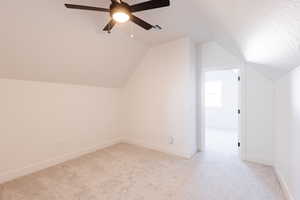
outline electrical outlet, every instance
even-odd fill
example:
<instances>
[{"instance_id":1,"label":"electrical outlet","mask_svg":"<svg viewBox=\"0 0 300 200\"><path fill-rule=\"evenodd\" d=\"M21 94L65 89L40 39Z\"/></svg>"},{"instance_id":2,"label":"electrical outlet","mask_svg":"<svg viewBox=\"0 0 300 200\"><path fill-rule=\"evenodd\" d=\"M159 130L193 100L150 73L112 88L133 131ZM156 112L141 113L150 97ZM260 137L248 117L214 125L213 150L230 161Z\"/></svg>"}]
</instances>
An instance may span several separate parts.
<instances>
[{"instance_id":1,"label":"electrical outlet","mask_svg":"<svg viewBox=\"0 0 300 200\"><path fill-rule=\"evenodd\" d=\"M169 144L174 144L174 137L170 136L169 139Z\"/></svg>"}]
</instances>

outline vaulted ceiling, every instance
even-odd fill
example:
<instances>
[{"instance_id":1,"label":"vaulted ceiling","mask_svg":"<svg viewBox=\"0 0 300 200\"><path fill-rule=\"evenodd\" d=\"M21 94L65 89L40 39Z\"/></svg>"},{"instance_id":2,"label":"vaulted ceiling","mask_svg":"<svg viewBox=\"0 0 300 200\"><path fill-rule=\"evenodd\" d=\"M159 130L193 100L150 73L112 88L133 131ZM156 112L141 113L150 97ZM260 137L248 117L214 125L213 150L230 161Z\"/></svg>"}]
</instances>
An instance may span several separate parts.
<instances>
[{"instance_id":1,"label":"vaulted ceiling","mask_svg":"<svg viewBox=\"0 0 300 200\"><path fill-rule=\"evenodd\" d=\"M227 0L223 1L215 0L197 0L199 7L204 9L205 14L211 21L211 29L215 34L216 40L220 39L222 44L222 35L226 36L223 43L242 55L246 61L269 66L288 70L298 66L300 63L300 0Z\"/></svg>"},{"instance_id":2,"label":"vaulted ceiling","mask_svg":"<svg viewBox=\"0 0 300 200\"><path fill-rule=\"evenodd\" d=\"M277 70L281 72L287 71L299 65L300 61L300 0L295 0L180 0L171 0L171 7L137 13L138 16L152 23L161 25L164 29L160 31L151 31L147 32L130 23L117 26L110 35L101 31L108 20L108 15L104 13L70 10L65 9L63 4L67 2L104 7L108 7L110 0L28 0L24 1L8 0L2 0L0 10L1 35L0 64L0 78L7 78L92 85L108 87L117 87L122 86L141 59L149 47L187 35L197 42L203 42L213 40L232 52L236 56L248 62L256 63L258 67L265 66L263 70L268 71ZM144 1L142 0L127 0L131 4ZM133 34L134 38L129 37Z\"/></svg>"},{"instance_id":3,"label":"vaulted ceiling","mask_svg":"<svg viewBox=\"0 0 300 200\"><path fill-rule=\"evenodd\" d=\"M147 49L146 45L130 38L124 33L120 31L115 31L114 34L108 35L102 32L102 26L106 23L107 17L101 13L70 11L64 7L64 1L58 0L29 0L23 1L5 0L1 2L0 13L1 35L0 41L1 45L0 54L0 77L5 78L78 84L93 85L107 87L119 87L125 82L133 69L144 55Z\"/></svg>"}]
</instances>

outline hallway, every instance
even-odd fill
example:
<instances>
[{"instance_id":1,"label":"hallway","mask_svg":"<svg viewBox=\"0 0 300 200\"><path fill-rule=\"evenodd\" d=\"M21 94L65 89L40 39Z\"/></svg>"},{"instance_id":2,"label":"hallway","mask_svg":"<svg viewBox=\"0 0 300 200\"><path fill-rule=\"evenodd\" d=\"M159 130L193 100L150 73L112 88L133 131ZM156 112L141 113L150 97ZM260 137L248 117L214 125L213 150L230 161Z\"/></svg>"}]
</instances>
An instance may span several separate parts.
<instances>
[{"instance_id":1,"label":"hallway","mask_svg":"<svg viewBox=\"0 0 300 200\"><path fill-rule=\"evenodd\" d=\"M230 154L237 155L238 153L238 135L237 131L231 130L223 130L219 129L207 128L206 131L206 150L208 151L225 154Z\"/></svg>"}]
</instances>

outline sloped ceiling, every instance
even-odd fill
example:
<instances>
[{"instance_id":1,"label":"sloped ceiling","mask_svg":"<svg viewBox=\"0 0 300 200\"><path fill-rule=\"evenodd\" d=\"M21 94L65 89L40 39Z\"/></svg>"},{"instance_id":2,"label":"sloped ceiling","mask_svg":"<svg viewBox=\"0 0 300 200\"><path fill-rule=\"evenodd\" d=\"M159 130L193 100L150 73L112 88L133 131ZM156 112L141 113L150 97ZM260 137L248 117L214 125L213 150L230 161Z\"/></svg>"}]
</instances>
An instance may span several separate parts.
<instances>
[{"instance_id":1,"label":"sloped ceiling","mask_svg":"<svg viewBox=\"0 0 300 200\"><path fill-rule=\"evenodd\" d=\"M210 21L211 27L215 35L216 40L218 41L236 54L242 55L246 61L262 65L271 66L274 70L287 71L300 65L300 0L226 0L222 1L216 0L197 0L199 8L203 10Z\"/></svg>"},{"instance_id":2,"label":"sloped ceiling","mask_svg":"<svg viewBox=\"0 0 300 200\"><path fill-rule=\"evenodd\" d=\"M164 29L160 31L151 31L147 32L130 23L117 26L110 35L104 34L101 30L109 19L106 13L70 10L64 8L64 2L108 7L110 0L28 0L24 1L8 0L2 0L0 10L1 35L0 40L1 45L0 52L0 78L6 78L92 85L107 87L117 87L122 86L149 48L154 45L184 36L188 36L197 42L215 40L224 48L228 50L238 57L248 62L255 63L258 69L271 74L283 73L299 65L300 61L300 0L191 0L187 1L181 0L171 0L171 7L137 13L136 15L152 23L161 25ZM131 5L145 0L127 0ZM129 38L132 33L134 38Z\"/></svg>"},{"instance_id":3,"label":"sloped ceiling","mask_svg":"<svg viewBox=\"0 0 300 200\"><path fill-rule=\"evenodd\" d=\"M1 34L0 41L1 45L0 54L0 78L5 78L40 81L80 84L108 87L121 87L152 44L153 45L175 39L190 34L198 41L207 40L210 35L208 29L204 27L195 16L196 10L192 4L186 4L181 0L173 0L170 8L164 8L136 14L154 24L158 24L164 27L163 31L157 32L153 31L147 32L140 28L129 23L116 27L110 35L101 31L109 19L108 14L95 12L65 9L63 3L71 3L108 7L111 0L28 0L24 1L8 0L1 1L0 14ZM178 14L182 11L188 13L181 18ZM128 0L131 4L141 2ZM194 26L198 23L199 28L195 31ZM188 10L194 10L190 14ZM129 37L134 34L134 38Z\"/></svg>"},{"instance_id":4,"label":"sloped ceiling","mask_svg":"<svg viewBox=\"0 0 300 200\"><path fill-rule=\"evenodd\" d=\"M121 29L128 34L132 32L136 39L145 43L151 46L176 39L184 36L188 36L196 42L200 42L207 41L212 39L210 30L207 26L207 20L204 16L200 11L195 0L170 0L171 2L170 7L152 10L136 13L135 14L140 17L144 19L155 26L157 24L164 28L162 31L150 31L146 32L142 29L137 26L130 24L126 26L121 27ZM133 4L146 1L147 0L126 0L131 4Z\"/></svg>"},{"instance_id":5,"label":"sloped ceiling","mask_svg":"<svg viewBox=\"0 0 300 200\"><path fill-rule=\"evenodd\" d=\"M118 87L122 85L138 62L139 62L147 50L147 48L144 44L132 39L125 34L117 31L113 34L109 35L103 33L100 26L106 23L107 17L101 13L87 12L75 12L71 10L67 10L63 5L64 1L58 0L28 0L24 1L8 0L1 1L0 13L1 35L0 41L1 45L0 54L0 78L6 78L41 81L90 85L109 87ZM95 22L96 17L99 21Z\"/></svg>"}]
</instances>

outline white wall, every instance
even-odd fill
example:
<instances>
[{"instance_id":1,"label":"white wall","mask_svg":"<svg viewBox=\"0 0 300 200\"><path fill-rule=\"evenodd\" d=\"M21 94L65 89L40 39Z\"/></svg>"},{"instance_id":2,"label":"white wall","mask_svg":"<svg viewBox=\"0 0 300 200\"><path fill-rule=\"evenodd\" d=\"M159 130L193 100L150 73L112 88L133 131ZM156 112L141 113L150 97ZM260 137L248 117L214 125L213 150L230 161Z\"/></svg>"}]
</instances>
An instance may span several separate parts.
<instances>
[{"instance_id":1,"label":"white wall","mask_svg":"<svg viewBox=\"0 0 300 200\"><path fill-rule=\"evenodd\" d=\"M0 120L1 124L0 129L1 136L0 143L0 182L44 168L79 155L117 142L119 138L118 121L119 123L119 89L109 89L97 87L93 87L37 82L13 80L0 79Z\"/></svg>"},{"instance_id":2,"label":"white wall","mask_svg":"<svg viewBox=\"0 0 300 200\"><path fill-rule=\"evenodd\" d=\"M239 68L242 64L243 66L243 62L241 59L234 56L229 52L220 46L218 43L214 42L208 42L201 45L201 51L198 51L202 54L198 55L201 57L201 65L203 69L207 70L212 69L212 70L228 68L228 69L237 68Z\"/></svg>"},{"instance_id":3,"label":"white wall","mask_svg":"<svg viewBox=\"0 0 300 200\"><path fill-rule=\"evenodd\" d=\"M274 113L273 111L274 95L274 82L268 79L260 73L253 69L251 65L247 63L246 68L245 76L246 82L246 105L245 109L246 115L246 154L246 158L247 160L261 163L269 165L273 165L274 143L273 117Z\"/></svg>"},{"instance_id":4,"label":"white wall","mask_svg":"<svg viewBox=\"0 0 300 200\"><path fill-rule=\"evenodd\" d=\"M196 76L196 60L195 47L189 39L185 38L154 47L150 50L128 82L124 89L125 105L124 113L126 117L125 125L127 142L141 145L159 150L176 154L182 156L191 157L196 151L196 84L195 80ZM174 144L170 144L171 136L174 140Z\"/></svg>"},{"instance_id":5,"label":"white wall","mask_svg":"<svg viewBox=\"0 0 300 200\"><path fill-rule=\"evenodd\" d=\"M197 122L196 111L200 101L196 103L196 74L200 75L200 71L196 72L196 47L189 38L184 38L151 48L129 80L124 88L118 89L24 81L0 79L0 89L1 93L0 104L1 137L0 144L0 182L9 179L41 169L90 151L118 142L122 139L126 142L137 144L186 157L192 156L196 151L197 147L196 132ZM247 115L245 130L247 142L244 144L248 159L255 162L272 163L272 130L271 126L273 90L272 83L248 64L245 75L242 79L245 84L247 93L245 111ZM202 49L199 58L204 63L211 63L207 60L219 59L218 55L225 56L227 53L217 54L204 49L214 50L214 48L207 47ZM238 67L239 60L222 58L219 64ZM219 66L212 64L211 69ZM202 55L212 55L207 57Z\"/></svg>"},{"instance_id":6,"label":"white wall","mask_svg":"<svg viewBox=\"0 0 300 200\"><path fill-rule=\"evenodd\" d=\"M276 106L275 104L276 112L276 152L275 167L287 195L292 199L300 199L300 144L299 146L300 138L300 71L300 67L298 67L276 83Z\"/></svg>"},{"instance_id":7,"label":"white wall","mask_svg":"<svg viewBox=\"0 0 300 200\"><path fill-rule=\"evenodd\" d=\"M237 115L239 95L238 94L239 90L238 83L238 75L231 70L223 70L221 71L210 71L205 73L205 82L220 81L222 82L222 107L206 107L205 112L206 128L222 129L238 131L238 113Z\"/></svg>"}]
</instances>

